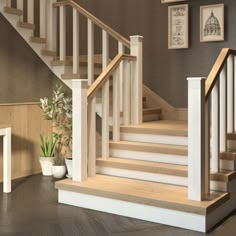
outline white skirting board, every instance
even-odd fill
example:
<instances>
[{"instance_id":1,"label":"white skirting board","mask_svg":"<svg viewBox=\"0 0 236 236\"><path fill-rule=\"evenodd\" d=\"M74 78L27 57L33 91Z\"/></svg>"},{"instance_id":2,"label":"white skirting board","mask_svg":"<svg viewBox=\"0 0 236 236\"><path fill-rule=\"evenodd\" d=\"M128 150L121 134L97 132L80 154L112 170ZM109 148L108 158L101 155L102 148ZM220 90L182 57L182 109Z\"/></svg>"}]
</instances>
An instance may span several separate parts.
<instances>
[{"instance_id":1,"label":"white skirting board","mask_svg":"<svg viewBox=\"0 0 236 236\"><path fill-rule=\"evenodd\" d=\"M123 169L119 169L107 167L103 167L97 166L97 173L107 175L122 177L134 179L144 180L149 181L162 183L178 185L183 186L187 186L188 182L187 177L183 177L170 175L151 173L147 172L135 171ZM227 191L227 183L223 182L216 181L212 181L211 180L210 185L211 190L218 191Z\"/></svg>"},{"instance_id":2,"label":"white skirting board","mask_svg":"<svg viewBox=\"0 0 236 236\"><path fill-rule=\"evenodd\" d=\"M144 205L118 200L101 197L95 196L74 192L67 191L63 190L58 190L58 199L59 203L61 203L84 208L110 213L118 215L125 216L148 221L158 223L164 224L187 229L203 232L205 232L206 228L206 220L204 215L200 215L173 210Z\"/></svg>"}]
</instances>

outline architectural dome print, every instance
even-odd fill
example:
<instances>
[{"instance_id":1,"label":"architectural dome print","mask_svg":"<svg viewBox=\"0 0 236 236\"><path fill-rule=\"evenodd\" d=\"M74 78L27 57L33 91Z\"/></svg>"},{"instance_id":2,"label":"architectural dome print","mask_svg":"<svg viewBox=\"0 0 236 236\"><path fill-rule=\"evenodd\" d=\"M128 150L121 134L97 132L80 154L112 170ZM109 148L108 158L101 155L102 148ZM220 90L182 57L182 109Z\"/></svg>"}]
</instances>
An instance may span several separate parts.
<instances>
[{"instance_id":1,"label":"architectural dome print","mask_svg":"<svg viewBox=\"0 0 236 236\"><path fill-rule=\"evenodd\" d=\"M212 9L211 15L207 20L205 24L204 31L204 36L213 35L221 35L221 29L219 21L214 15L214 13Z\"/></svg>"},{"instance_id":2,"label":"architectural dome print","mask_svg":"<svg viewBox=\"0 0 236 236\"><path fill-rule=\"evenodd\" d=\"M201 7L200 12L200 40L201 42L208 41L219 41L224 40L224 5L222 4L216 4L218 5L203 6Z\"/></svg>"}]
</instances>

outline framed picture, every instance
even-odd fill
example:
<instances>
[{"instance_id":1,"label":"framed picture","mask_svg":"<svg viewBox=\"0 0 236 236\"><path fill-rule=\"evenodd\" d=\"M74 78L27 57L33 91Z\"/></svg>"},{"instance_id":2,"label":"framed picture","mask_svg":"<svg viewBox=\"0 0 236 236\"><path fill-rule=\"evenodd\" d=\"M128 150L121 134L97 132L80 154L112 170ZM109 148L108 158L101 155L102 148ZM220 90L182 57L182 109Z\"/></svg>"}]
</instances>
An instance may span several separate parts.
<instances>
[{"instance_id":1,"label":"framed picture","mask_svg":"<svg viewBox=\"0 0 236 236\"><path fill-rule=\"evenodd\" d=\"M161 3L170 3L174 2L187 1L185 0L161 0Z\"/></svg>"},{"instance_id":2,"label":"framed picture","mask_svg":"<svg viewBox=\"0 0 236 236\"><path fill-rule=\"evenodd\" d=\"M175 49L188 48L188 4L183 4L185 5L181 5L169 6L168 9L168 48L171 49Z\"/></svg>"},{"instance_id":3,"label":"framed picture","mask_svg":"<svg viewBox=\"0 0 236 236\"><path fill-rule=\"evenodd\" d=\"M219 41L223 41L224 39L224 4L216 4L218 5L213 5L201 6L200 9L200 41L202 42Z\"/></svg>"}]
</instances>

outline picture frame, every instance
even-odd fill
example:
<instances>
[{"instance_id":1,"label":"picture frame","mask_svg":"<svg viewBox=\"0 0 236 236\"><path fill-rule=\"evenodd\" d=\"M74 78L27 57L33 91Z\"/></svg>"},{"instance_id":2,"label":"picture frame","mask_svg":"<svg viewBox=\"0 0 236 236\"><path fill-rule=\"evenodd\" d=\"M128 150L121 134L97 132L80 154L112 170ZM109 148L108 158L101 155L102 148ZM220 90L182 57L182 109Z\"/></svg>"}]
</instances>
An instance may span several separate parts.
<instances>
[{"instance_id":1,"label":"picture frame","mask_svg":"<svg viewBox=\"0 0 236 236\"><path fill-rule=\"evenodd\" d=\"M224 40L224 4L217 4L213 5L209 5L201 6L200 9L200 42L225 41Z\"/></svg>"},{"instance_id":2,"label":"picture frame","mask_svg":"<svg viewBox=\"0 0 236 236\"><path fill-rule=\"evenodd\" d=\"M189 8L188 4L184 4L180 5L170 6L168 8L168 49L181 49L188 48L189 44L189 21Z\"/></svg>"},{"instance_id":3,"label":"picture frame","mask_svg":"<svg viewBox=\"0 0 236 236\"><path fill-rule=\"evenodd\" d=\"M170 3L175 2L188 1L186 0L161 0L161 3Z\"/></svg>"}]
</instances>

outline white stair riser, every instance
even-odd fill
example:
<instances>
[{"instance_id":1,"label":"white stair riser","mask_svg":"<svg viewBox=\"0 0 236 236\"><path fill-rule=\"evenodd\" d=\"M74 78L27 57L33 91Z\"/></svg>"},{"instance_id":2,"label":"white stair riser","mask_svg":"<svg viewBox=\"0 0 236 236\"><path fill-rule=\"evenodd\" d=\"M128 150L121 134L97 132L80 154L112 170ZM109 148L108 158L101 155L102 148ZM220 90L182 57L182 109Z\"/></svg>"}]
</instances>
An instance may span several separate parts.
<instances>
[{"instance_id":1,"label":"white stair riser","mask_svg":"<svg viewBox=\"0 0 236 236\"><path fill-rule=\"evenodd\" d=\"M122 169L106 167L97 166L97 173L102 174L114 176L123 177L134 179L144 180L149 181L175 185L186 186L188 185L188 181L187 177L174 176L174 175L159 174L146 172L137 171ZM216 181L212 181L211 180L210 185L211 190L220 191L227 191L227 183L223 182Z\"/></svg>"},{"instance_id":2,"label":"white stair riser","mask_svg":"<svg viewBox=\"0 0 236 236\"><path fill-rule=\"evenodd\" d=\"M187 165L188 163L188 161L187 156L176 155L170 154L166 154L150 152L145 152L129 150L119 149L112 149L111 147L110 152L110 156L113 157L123 158L130 159L138 160L149 161L164 163L174 164L183 165Z\"/></svg>"},{"instance_id":3,"label":"white stair riser","mask_svg":"<svg viewBox=\"0 0 236 236\"><path fill-rule=\"evenodd\" d=\"M58 199L59 203L61 203L84 208L89 209L125 216L134 218L173 226L202 232L206 232L206 217L203 215L201 215L168 209L144 205L113 199L97 196L93 196L91 195L63 190L59 190L59 195Z\"/></svg>"},{"instance_id":4,"label":"white stair riser","mask_svg":"<svg viewBox=\"0 0 236 236\"><path fill-rule=\"evenodd\" d=\"M144 122L151 121L156 121L160 119L160 115L158 114L146 114L143 116L143 120Z\"/></svg>"},{"instance_id":5,"label":"white stair riser","mask_svg":"<svg viewBox=\"0 0 236 236\"><path fill-rule=\"evenodd\" d=\"M121 135L121 140L126 141L131 141L138 142L163 144L178 145L187 146L188 144L188 138L186 137L180 136L176 136L158 135L151 134L133 133L126 133L122 132Z\"/></svg>"},{"instance_id":6,"label":"white stair riser","mask_svg":"<svg viewBox=\"0 0 236 236\"><path fill-rule=\"evenodd\" d=\"M225 170L234 171L235 169L235 161L229 160L220 160L220 165L221 169Z\"/></svg>"}]
</instances>

